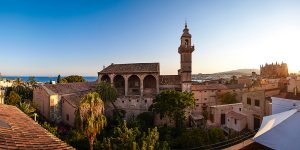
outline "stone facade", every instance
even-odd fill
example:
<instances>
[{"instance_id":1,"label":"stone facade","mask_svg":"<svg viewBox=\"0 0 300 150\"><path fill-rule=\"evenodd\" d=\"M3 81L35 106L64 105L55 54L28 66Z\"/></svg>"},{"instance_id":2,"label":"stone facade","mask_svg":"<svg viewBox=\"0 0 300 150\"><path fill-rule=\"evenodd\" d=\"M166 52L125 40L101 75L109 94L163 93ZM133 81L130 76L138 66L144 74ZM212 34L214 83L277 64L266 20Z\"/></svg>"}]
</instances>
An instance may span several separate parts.
<instances>
[{"instance_id":1,"label":"stone facade","mask_svg":"<svg viewBox=\"0 0 300 150\"><path fill-rule=\"evenodd\" d=\"M159 63L143 63L121 64L112 64L106 67L98 73L98 82L104 81L109 83L117 89L118 93L118 97L115 104L118 108L126 110L126 118L133 116L136 116L141 113L147 111L152 104L155 97L161 90L169 90L186 91L191 92L192 84L191 78L192 68L192 53L194 50L194 46L191 46L191 35L186 24L181 37L181 43L178 49L178 51L181 57L181 67L178 72L178 75L160 75ZM112 107L109 103L106 110L108 114Z\"/></svg>"},{"instance_id":2,"label":"stone facade","mask_svg":"<svg viewBox=\"0 0 300 150\"><path fill-rule=\"evenodd\" d=\"M283 63L279 64L276 62L275 64L271 63L273 64L265 64L265 66L261 65L260 68L260 75L264 78L284 78L288 77L289 73L288 75L288 68L287 64L282 62Z\"/></svg>"},{"instance_id":3,"label":"stone facade","mask_svg":"<svg viewBox=\"0 0 300 150\"><path fill-rule=\"evenodd\" d=\"M96 87L96 83L92 82L85 82L83 83L77 83L55 84L50 84L40 85L34 88L33 93L33 102L38 105L38 110L48 121L55 122L57 123L62 122L71 126L74 126L75 112L80 102L82 97L89 92L94 91Z\"/></svg>"},{"instance_id":4,"label":"stone facade","mask_svg":"<svg viewBox=\"0 0 300 150\"><path fill-rule=\"evenodd\" d=\"M191 91L192 83L192 76L191 78L192 70L192 53L194 50L194 46L191 45L191 34L189 33L189 29L187 28L187 24L185 24L185 29L184 27L183 33L181 37L181 43L178 49L178 53L180 54L181 58L181 69L178 71L181 76L182 86L182 91L186 91L190 92Z\"/></svg>"},{"instance_id":5,"label":"stone facade","mask_svg":"<svg viewBox=\"0 0 300 150\"><path fill-rule=\"evenodd\" d=\"M247 121L246 117L247 118L245 114L242 113L243 109L243 104L241 103L237 103L235 104L220 105L210 106L209 109L209 115L210 125L213 126L222 127L226 127L234 130L239 132L240 131L246 128Z\"/></svg>"},{"instance_id":6,"label":"stone facade","mask_svg":"<svg viewBox=\"0 0 300 150\"><path fill-rule=\"evenodd\" d=\"M242 93L245 89L243 85L233 85L213 84L209 84L205 85L199 84L193 84L192 89L192 93L193 93L196 100L196 105L194 110L192 111L202 113L202 108L207 106L207 107L216 105L221 104L221 101L219 97L223 94L228 92L230 93L234 93L237 95L236 98L238 102L241 102L242 100Z\"/></svg>"},{"instance_id":7,"label":"stone facade","mask_svg":"<svg viewBox=\"0 0 300 150\"><path fill-rule=\"evenodd\" d=\"M247 116L247 121L248 129L254 130L259 128L263 117L271 114L270 109L271 111L270 99L266 98L264 90L252 90L254 91L245 92L242 97L243 99L242 101L244 108L242 112Z\"/></svg>"},{"instance_id":8,"label":"stone facade","mask_svg":"<svg viewBox=\"0 0 300 150\"><path fill-rule=\"evenodd\" d=\"M300 92L300 77L297 78L289 79L287 88L287 92L292 93L295 95L299 94Z\"/></svg>"}]
</instances>

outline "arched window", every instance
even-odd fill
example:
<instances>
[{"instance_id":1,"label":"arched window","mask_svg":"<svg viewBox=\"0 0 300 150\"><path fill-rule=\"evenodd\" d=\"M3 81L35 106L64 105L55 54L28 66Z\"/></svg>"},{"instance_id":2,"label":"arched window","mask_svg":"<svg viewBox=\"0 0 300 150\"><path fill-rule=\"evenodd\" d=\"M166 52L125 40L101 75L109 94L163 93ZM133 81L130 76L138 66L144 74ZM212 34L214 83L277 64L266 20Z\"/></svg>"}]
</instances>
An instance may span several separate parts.
<instances>
[{"instance_id":1,"label":"arched window","mask_svg":"<svg viewBox=\"0 0 300 150\"><path fill-rule=\"evenodd\" d=\"M187 48L189 43L188 39L186 39L185 42L185 47Z\"/></svg>"}]
</instances>

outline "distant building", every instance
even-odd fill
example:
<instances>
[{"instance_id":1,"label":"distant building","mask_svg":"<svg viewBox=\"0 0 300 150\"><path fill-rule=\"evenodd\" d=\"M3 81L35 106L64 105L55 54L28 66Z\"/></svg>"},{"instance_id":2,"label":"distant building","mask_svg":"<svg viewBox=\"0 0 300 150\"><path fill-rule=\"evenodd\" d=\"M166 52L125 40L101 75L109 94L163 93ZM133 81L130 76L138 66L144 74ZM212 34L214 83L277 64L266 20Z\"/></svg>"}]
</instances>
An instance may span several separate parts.
<instances>
[{"instance_id":1,"label":"distant building","mask_svg":"<svg viewBox=\"0 0 300 150\"><path fill-rule=\"evenodd\" d=\"M65 143L50 133L36 122L35 122L29 117L21 111L15 106L7 105L0 104L0 149L15 149L33 149L54 150L52 149L63 150L74 149L74 148Z\"/></svg>"},{"instance_id":2,"label":"distant building","mask_svg":"<svg viewBox=\"0 0 300 150\"><path fill-rule=\"evenodd\" d=\"M287 64L282 62L281 64L280 64L276 62L275 64L271 63L273 64L267 64L266 62L265 66L261 65L260 68L260 75L264 78L284 78L288 77L289 73L288 75L288 68Z\"/></svg>"},{"instance_id":3,"label":"distant building","mask_svg":"<svg viewBox=\"0 0 300 150\"><path fill-rule=\"evenodd\" d=\"M193 112L200 112L201 114L203 107L207 107L216 105L221 104L220 96L225 93L229 92L230 93L235 93L237 101L239 102L243 101L242 100L241 94L242 96L242 91L244 91L244 85L238 84L231 85L217 84L209 84L205 85L199 84L193 84L192 89L192 93L193 93L196 100L195 110L194 108Z\"/></svg>"},{"instance_id":4,"label":"distant building","mask_svg":"<svg viewBox=\"0 0 300 150\"><path fill-rule=\"evenodd\" d=\"M4 88L13 86L13 81L9 81L5 79L1 80L0 81L0 87L3 87Z\"/></svg>"},{"instance_id":5,"label":"distant building","mask_svg":"<svg viewBox=\"0 0 300 150\"><path fill-rule=\"evenodd\" d=\"M292 93L296 94L294 95L300 94L300 78L298 77L299 78L295 78L291 79L288 81L287 92Z\"/></svg>"}]
</instances>

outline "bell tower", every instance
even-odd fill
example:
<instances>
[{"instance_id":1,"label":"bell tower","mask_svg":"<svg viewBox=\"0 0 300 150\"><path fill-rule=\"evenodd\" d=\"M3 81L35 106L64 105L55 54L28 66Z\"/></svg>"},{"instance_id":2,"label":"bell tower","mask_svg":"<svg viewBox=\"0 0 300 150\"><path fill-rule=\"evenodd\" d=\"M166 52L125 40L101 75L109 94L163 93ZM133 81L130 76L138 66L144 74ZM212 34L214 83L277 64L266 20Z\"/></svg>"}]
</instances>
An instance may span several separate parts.
<instances>
[{"instance_id":1,"label":"bell tower","mask_svg":"<svg viewBox=\"0 0 300 150\"><path fill-rule=\"evenodd\" d=\"M181 43L178 49L178 53L181 55L181 59L180 64L181 62L181 67L179 71L178 72L181 77L182 91L192 92L191 91L191 87L192 81L191 77L192 71L192 53L194 50L194 46L191 45L191 33L190 35L189 30L187 27L187 23L185 23L185 28L183 29L183 33L181 37Z\"/></svg>"}]
</instances>

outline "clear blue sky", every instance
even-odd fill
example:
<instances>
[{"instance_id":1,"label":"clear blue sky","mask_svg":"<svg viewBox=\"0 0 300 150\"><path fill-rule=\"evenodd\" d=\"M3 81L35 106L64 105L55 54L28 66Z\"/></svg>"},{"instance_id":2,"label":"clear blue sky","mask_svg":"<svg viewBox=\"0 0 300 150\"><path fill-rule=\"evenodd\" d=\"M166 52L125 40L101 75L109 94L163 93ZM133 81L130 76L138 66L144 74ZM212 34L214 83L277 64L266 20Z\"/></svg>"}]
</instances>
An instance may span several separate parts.
<instances>
[{"instance_id":1,"label":"clear blue sky","mask_svg":"<svg viewBox=\"0 0 300 150\"><path fill-rule=\"evenodd\" d=\"M96 76L97 72L102 69L103 65L114 63L160 62L161 74L176 74L179 67L179 55L177 51L185 19L188 23L196 49L193 54L193 73L210 73L243 68L259 68L259 65L268 62L282 61L287 62L291 71L300 71L300 65L299 60L300 54L300 1L283 0L279 1L273 0L149 0L132 0L128 1L106 0L84 0L80 1L44 0L21 0L17 1L11 0L0 0L0 72L4 75L43 75L50 76L59 74L66 75L75 74Z\"/></svg>"}]
</instances>

